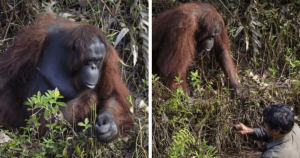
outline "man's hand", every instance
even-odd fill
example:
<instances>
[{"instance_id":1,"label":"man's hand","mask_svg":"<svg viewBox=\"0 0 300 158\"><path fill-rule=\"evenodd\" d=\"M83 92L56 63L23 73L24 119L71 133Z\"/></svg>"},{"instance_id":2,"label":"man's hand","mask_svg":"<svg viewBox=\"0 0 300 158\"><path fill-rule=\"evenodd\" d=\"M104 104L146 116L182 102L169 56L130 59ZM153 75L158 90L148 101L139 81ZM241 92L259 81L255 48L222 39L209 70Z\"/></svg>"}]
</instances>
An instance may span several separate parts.
<instances>
[{"instance_id":1,"label":"man's hand","mask_svg":"<svg viewBox=\"0 0 300 158\"><path fill-rule=\"evenodd\" d=\"M241 123L238 124L234 126L238 131L238 133L243 135L248 134L253 134L254 132L253 128L248 127Z\"/></svg>"}]
</instances>

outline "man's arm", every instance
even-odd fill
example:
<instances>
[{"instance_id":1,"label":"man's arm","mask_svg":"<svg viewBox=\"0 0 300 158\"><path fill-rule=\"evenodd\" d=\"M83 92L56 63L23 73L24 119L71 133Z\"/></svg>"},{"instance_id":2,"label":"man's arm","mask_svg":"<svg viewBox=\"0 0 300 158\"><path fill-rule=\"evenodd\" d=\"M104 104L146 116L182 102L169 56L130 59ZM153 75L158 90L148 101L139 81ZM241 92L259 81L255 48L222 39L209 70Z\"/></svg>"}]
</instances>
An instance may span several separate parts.
<instances>
[{"instance_id":1,"label":"man's arm","mask_svg":"<svg viewBox=\"0 0 300 158\"><path fill-rule=\"evenodd\" d=\"M268 141L270 138L270 136L268 136L266 130L263 128L254 128L253 131L254 129L253 135L253 139L261 141L268 142Z\"/></svg>"},{"instance_id":2,"label":"man's arm","mask_svg":"<svg viewBox=\"0 0 300 158\"><path fill-rule=\"evenodd\" d=\"M252 128L248 127L241 123L238 124L234 127L238 129L238 133L243 135L247 134L251 134L255 140L263 141L267 142L269 139L270 138L267 134L265 129L263 128Z\"/></svg>"}]
</instances>

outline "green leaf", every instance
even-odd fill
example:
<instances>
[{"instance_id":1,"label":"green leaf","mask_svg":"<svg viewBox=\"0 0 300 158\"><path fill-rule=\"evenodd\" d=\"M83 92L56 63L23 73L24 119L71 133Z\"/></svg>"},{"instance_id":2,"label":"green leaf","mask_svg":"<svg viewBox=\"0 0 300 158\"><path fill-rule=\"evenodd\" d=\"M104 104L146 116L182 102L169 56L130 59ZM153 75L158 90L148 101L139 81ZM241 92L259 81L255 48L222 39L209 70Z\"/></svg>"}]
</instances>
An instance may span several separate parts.
<instances>
[{"instance_id":1,"label":"green leaf","mask_svg":"<svg viewBox=\"0 0 300 158\"><path fill-rule=\"evenodd\" d=\"M29 98L27 98L28 101L24 104L26 105L33 106L33 101Z\"/></svg>"},{"instance_id":2,"label":"green leaf","mask_svg":"<svg viewBox=\"0 0 300 158\"><path fill-rule=\"evenodd\" d=\"M41 101L42 103L46 102L46 99L44 95L41 96Z\"/></svg>"},{"instance_id":3,"label":"green leaf","mask_svg":"<svg viewBox=\"0 0 300 158\"><path fill-rule=\"evenodd\" d=\"M63 157L67 157L67 147L65 147L62 154L63 154Z\"/></svg>"},{"instance_id":4,"label":"green leaf","mask_svg":"<svg viewBox=\"0 0 300 158\"><path fill-rule=\"evenodd\" d=\"M47 98L51 97L49 93L50 92L46 92L45 94Z\"/></svg>"},{"instance_id":5,"label":"green leaf","mask_svg":"<svg viewBox=\"0 0 300 158\"><path fill-rule=\"evenodd\" d=\"M53 97L54 97L54 91L48 90L50 96Z\"/></svg>"},{"instance_id":6,"label":"green leaf","mask_svg":"<svg viewBox=\"0 0 300 158\"><path fill-rule=\"evenodd\" d=\"M130 108L130 112L133 113L134 113L134 106L131 106Z\"/></svg>"},{"instance_id":7,"label":"green leaf","mask_svg":"<svg viewBox=\"0 0 300 158\"><path fill-rule=\"evenodd\" d=\"M14 150L19 151L24 150L21 148L16 147L18 148L14 148Z\"/></svg>"},{"instance_id":8,"label":"green leaf","mask_svg":"<svg viewBox=\"0 0 300 158\"><path fill-rule=\"evenodd\" d=\"M41 97L41 92L39 91L38 90L37 99L39 102Z\"/></svg>"},{"instance_id":9,"label":"green leaf","mask_svg":"<svg viewBox=\"0 0 300 158\"><path fill-rule=\"evenodd\" d=\"M133 101L131 96L128 96L126 97L130 104L133 104Z\"/></svg>"},{"instance_id":10,"label":"green leaf","mask_svg":"<svg viewBox=\"0 0 300 158\"><path fill-rule=\"evenodd\" d=\"M28 151L27 153L26 151L22 153L22 156L29 156Z\"/></svg>"},{"instance_id":11,"label":"green leaf","mask_svg":"<svg viewBox=\"0 0 300 158\"><path fill-rule=\"evenodd\" d=\"M77 156L80 156L81 154L81 153L80 149L78 145L76 145L75 150Z\"/></svg>"},{"instance_id":12,"label":"green leaf","mask_svg":"<svg viewBox=\"0 0 300 158\"><path fill-rule=\"evenodd\" d=\"M59 107L57 106L55 106L53 107L54 113L58 113L59 109Z\"/></svg>"},{"instance_id":13,"label":"green leaf","mask_svg":"<svg viewBox=\"0 0 300 158\"><path fill-rule=\"evenodd\" d=\"M47 110L44 111L44 116L45 118L49 117L49 114Z\"/></svg>"},{"instance_id":14,"label":"green leaf","mask_svg":"<svg viewBox=\"0 0 300 158\"><path fill-rule=\"evenodd\" d=\"M57 102L57 104L63 107L67 106L66 105L66 103L62 102Z\"/></svg>"},{"instance_id":15,"label":"green leaf","mask_svg":"<svg viewBox=\"0 0 300 158\"><path fill-rule=\"evenodd\" d=\"M85 126L85 124L81 122L80 123L79 121L78 126Z\"/></svg>"},{"instance_id":16,"label":"green leaf","mask_svg":"<svg viewBox=\"0 0 300 158\"><path fill-rule=\"evenodd\" d=\"M61 96L56 97L59 98L64 98L64 97L60 95Z\"/></svg>"},{"instance_id":17,"label":"green leaf","mask_svg":"<svg viewBox=\"0 0 300 158\"><path fill-rule=\"evenodd\" d=\"M89 123L89 119L87 118L85 118L85 124L88 124Z\"/></svg>"}]
</instances>

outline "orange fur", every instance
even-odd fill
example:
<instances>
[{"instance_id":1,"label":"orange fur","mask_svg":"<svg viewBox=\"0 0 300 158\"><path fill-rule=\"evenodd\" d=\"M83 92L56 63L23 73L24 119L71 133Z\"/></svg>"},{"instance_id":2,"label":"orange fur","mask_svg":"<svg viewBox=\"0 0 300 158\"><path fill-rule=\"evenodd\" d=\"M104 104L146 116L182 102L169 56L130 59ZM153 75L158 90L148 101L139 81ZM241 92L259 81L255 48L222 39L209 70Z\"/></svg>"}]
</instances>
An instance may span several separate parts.
<instances>
[{"instance_id":1,"label":"orange fur","mask_svg":"<svg viewBox=\"0 0 300 158\"><path fill-rule=\"evenodd\" d=\"M237 69L230 55L230 42L225 27L223 19L214 7L205 3L197 2L195 3L187 3L161 13L153 19L153 30L152 34L153 44L153 72L158 74L162 77L164 84L168 86L172 90L177 88L181 85L184 90L189 92L186 79L187 81L187 74L189 67L193 65L194 58L197 51L199 52L202 50L197 50L200 44L197 40L200 37L207 37L217 32L221 32L220 34L214 37L215 41L213 49L225 73L229 77L230 85L234 88L239 88L239 83L236 77L237 75ZM179 77L183 82L179 84L175 83L175 77Z\"/></svg>"},{"instance_id":2,"label":"orange fur","mask_svg":"<svg viewBox=\"0 0 300 158\"><path fill-rule=\"evenodd\" d=\"M45 14L37 17L36 23L34 23L21 29L12 47L2 54L0 56L0 124L7 128L13 128L23 126L25 126L24 119L31 115L27 112L27 108L23 102L25 100L23 92L29 79L35 72L36 68L43 51L43 43L46 37L48 28L53 24L58 25L64 28L71 28L75 30L64 44L67 46L73 43L74 40L77 40L80 53L77 58L78 62L82 61L85 58L84 53L86 48L92 40L95 35L99 37L106 47L108 54L105 58L104 62L98 64L97 67L102 70L102 74L95 89L86 91L76 98L67 102L67 108L60 108L69 122L77 121L90 116L90 101L98 105L99 112L106 109L112 110L117 125L119 129L127 128L132 125L132 120L129 109L131 105L127 100L126 97L130 95L130 91L128 90L121 77L119 69L120 59L116 51L100 29L90 25L77 24L67 19L50 14ZM86 34L83 28L88 28L93 31ZM108 101L113 99L115 102ZM74 83L76 87L76 82Z\"/></svg>"}]
</instances>

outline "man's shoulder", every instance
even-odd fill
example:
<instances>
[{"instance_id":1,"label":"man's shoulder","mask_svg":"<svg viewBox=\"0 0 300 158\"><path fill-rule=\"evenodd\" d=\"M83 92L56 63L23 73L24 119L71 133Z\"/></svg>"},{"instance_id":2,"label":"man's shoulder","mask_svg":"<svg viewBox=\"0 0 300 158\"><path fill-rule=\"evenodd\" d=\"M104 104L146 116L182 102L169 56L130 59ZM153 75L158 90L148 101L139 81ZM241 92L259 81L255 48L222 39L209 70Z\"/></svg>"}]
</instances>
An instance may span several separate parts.
<instances>
[{"instance_id":1,"label":"man's shoulder","mask_svg":"<svg viewBox=\"0 0 300 158\"><path fill-rule=\"evenodd\" d=\"M262 158L288 158L299 157L299 155L297 152L296 154L294 150L290 150L289 148L280 148L276 147L274 148L266 151L262 154Z\"/></svg>"},{"instance_id":2,"label":"man's shoulder","mask_svg":"<svg viewBox=\"0 0 300 158\"><path fill-rule=\"evenodd\" d=\"M293 128L291 132L291 136L293 140L296 144L300 145L300 130L299 125L295 123Z\"/></svg>"},{"instance_id":3,"label":"man's shoulder","mask_svg":"<svg viewBox=\"0 0 300 158\"><path fill-rule=\"evenodd\" d=\"M289 158L298 157L300 156L298 151L293 149L294 148L290 148L288 144L282 143L284 144L274 146L263 153L262 156L264 158L268 158L266 157L271 158L269 157L276 158Z\"/></svg>"},{"instance_id":4,"label":"man's shoulder","mask_svg":"<svg viewBox=\"0 0 300 158\"><path fill-rule=\"evenodd\" d=\"M300 128L298 124L296 123L295 122L293 129L291 130L299 132L300 130Z\"/></svg>"}]
</instances>

